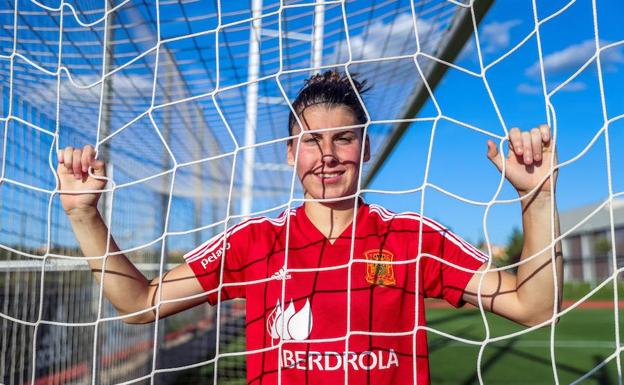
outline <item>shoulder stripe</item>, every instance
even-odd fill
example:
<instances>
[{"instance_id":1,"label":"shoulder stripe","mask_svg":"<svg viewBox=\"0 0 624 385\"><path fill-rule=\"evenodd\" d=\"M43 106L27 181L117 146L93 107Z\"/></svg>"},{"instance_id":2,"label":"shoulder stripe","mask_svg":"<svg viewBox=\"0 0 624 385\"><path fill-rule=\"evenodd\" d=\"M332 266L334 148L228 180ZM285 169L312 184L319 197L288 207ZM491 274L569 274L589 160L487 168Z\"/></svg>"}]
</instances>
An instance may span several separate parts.
<instances>
[{"instance_id":1,"label":"shoulder stripe","mask_svg":"<svg viewBox=\"0 0 624 385\"><path fill-rule=\"evenodd\" d=\"M237 232L251 225L265 222L269 222L277 226L282 226L286 223L286 219L290 216L296 216L296 209L291 209L280 214L277 218L259 217L246 220L232 227L225 232L221 232L183 256L184 260L188 263L202 258L206 255L214 251L222 240L230 237Z\"/></svg>"},{"instance_id":2,"label":"shoulder stripe","mask_svg":"<svg viewBox=\"0 0 624 385\"><path fill-rule=\"evenodd\" d=\"M380 206L375 206L380 209L378 213L382 216L382 219L391 220L389 219L396 218L411 219L420 221L437 231L443 233L445 237L464 251L480 261L486 262L490 259L485 254L463 239L447 229L442 225L431 219L422 216L416 213L408 212L396 214Z\"/></svg>"},{"instance_id":3,"label":"shoulder stripe","mask_svg":"<svg viewBox=\"0 0 624 385\"><path fill-rule=\"evenodd\" d=\"M409 219L421 222L426 225L437 231L467 254L482 262L486 262L489 260L488 256L460 237L450 231L440 224L428 218L424 217L419 214L411 212L406 212L398 214L392 212L380 206L370 204L370 210L376 212L382 220L389 221L396 218L403 219Z\"/></svg>"}]
</instances>

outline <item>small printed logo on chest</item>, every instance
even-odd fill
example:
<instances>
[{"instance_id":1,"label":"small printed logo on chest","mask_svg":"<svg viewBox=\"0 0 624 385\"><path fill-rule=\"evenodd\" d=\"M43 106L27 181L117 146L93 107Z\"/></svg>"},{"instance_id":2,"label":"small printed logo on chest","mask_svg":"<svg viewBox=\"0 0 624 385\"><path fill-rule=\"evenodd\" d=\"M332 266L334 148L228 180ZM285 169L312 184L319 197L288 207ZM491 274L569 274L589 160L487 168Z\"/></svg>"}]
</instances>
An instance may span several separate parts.
<instances>
[{"instance_id":1,"label":"small printed logo on chest","mask_svg":"<svg viewBox=\"0 0 624 385\"><path fill-rule=\"evenodd\" d=\"M364 256L367 261L366 268L366 281L371 284L390 286L396 285L396 280L394 272L393 265L387 262L392 262L394 255L390 251L383 249L375 249L364 252Z\"/></svg>"},{"instance_id":2,"label":"small printed logo on chest","mask_svg":"<svg viewBox=\"0 0 624 385\"><path fill-rule=\"evenodd\" d=\"M281 268L271 276L271 279L278 280L285 280L290 279L292 278L291 274L287 273L284 267Z\"/></svg>"}]
</instances>

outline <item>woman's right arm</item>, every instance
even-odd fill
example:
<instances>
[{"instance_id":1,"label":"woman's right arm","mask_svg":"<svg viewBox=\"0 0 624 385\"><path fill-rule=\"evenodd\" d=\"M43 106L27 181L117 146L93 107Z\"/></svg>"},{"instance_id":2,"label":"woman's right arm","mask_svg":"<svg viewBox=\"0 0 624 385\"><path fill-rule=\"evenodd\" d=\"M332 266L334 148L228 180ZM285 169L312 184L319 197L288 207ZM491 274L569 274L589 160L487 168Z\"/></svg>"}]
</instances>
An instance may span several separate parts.
<instances>
[{"instance_id":1,"label":"woman's right arm","mask_svg":"<svg viewBox=\"0 0 624 385\"><path fill-rule=\"evenodd\" d=\"M101 193L87 192L80 191L94 191L103 190L106 184L106 179L98 179L88 173L88 169L92 168L92 174L101 178L105 177L105 165L103 161L95 159L95 152L92 146L88 145L81 149L65 148L59 154L58 174L61 193L60 197L61 203L69 219L84 256L89 257L108 257L87 259L97 281L102 284L104 294L121 315L140 313L123 319L128 323L143 323L154 322L156 315L156 309L146 310L156 305L159 301L172 300L197 295L204 292L188 264L182 264L151 281L146 278L119 249L111 236L107 246L108 230L97 208L97 202ZM176 313L206 301L206 296L200 296L192 299L161 304L159 314L160 318Z\"/></svg>"}]
</instances>

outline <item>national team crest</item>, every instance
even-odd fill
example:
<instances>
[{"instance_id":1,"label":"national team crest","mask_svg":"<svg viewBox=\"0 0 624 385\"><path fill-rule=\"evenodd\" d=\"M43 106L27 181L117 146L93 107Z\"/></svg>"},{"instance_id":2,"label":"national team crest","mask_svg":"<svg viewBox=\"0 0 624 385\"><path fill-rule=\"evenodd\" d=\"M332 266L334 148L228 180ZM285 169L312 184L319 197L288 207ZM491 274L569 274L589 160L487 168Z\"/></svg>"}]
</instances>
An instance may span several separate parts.
<instances>
[{"instance_id":1,"label":"national team crest","mask_svg":"<svg viewBox=\"0 0 624 385\"><path fill-rule=\"evenodd\" d=\"M396 281L392 264L382 263L376 263L377 261L392 262L394 256L390 251L382 249L383 250L375 249L364 252L365 259L372 262L366 263L366 281L371 284L390 286L395 285Z\"/></svg>"}]
</instances>

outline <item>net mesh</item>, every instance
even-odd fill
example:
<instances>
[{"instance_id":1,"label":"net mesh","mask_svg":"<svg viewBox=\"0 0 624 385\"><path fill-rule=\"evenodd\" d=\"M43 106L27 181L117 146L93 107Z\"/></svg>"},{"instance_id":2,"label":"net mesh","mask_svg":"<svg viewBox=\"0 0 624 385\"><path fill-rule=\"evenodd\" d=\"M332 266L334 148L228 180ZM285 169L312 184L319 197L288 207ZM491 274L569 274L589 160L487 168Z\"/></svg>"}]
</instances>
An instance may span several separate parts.
<instances>
[{"instance_id":1,"label":"net mesh","mask_svg":"<svg viewBox=\"0 0 624 385\"><path fill-rule=\"evenodd\" d=\"M499 140L502 146L509 127L491 79L507 59L534 41L538 65L526 69L538 79L533 87L543 100L544 118L559 137L555 98L574 85L588 67L595 68L599 93L595 96L602 121L585 146L559 166L570 166L603 141L605 148L606 192L601 205L577 218L561 237L568 238L602 212L607 216L609 247L604 264L605 274L594 288L560 314L565 316L609 284L617 283L621 222L614 213L623 194L614 180L610 128L624 116L608 114L609 97L604 82L610 65L617 64L623 37L603 40L598 16L611 8L587 2L592 32L583 58L571 57L568 75L557 83L547 77L552 57L543 53L543 30L572 11L576 0L545 11L535 2L526 5L533 18L524 38L494 59L479 37L484 37L471 3L459 1L269 2L256 7L245 2L193 1L1 1L0 72L1 171L0 176L0 323L0 372L5 384L48 383L167 383L213 379L226 383L245 378L243 302L224 302L215 307L203 305L150 325L126 325L103 296L80 252L60 204L55 171L57 149L95 143L100 157L108 162L110 182L99 206L121 250L148 276L157 275L181 262L181 254L249 215L272 215L298 203L302 194L291 169L283 164L286 128L290 106L304 79L317 70L339 67L368 79L376 88L363 102L370 120L366 128L371 140L373 159L361 172L366 177L399 123L431 124L430 145L445 122ZM448 101L429 87L427 73L439 65L482 82L493 109L492 121L484 123L448 113ZM504 197L503 179L488 200L473 199L427 179L443 161L432 159L433 147L425 150L423 178L416 188L360 189L360 193L387 195L418 195L420 212L425 212L425 190L430 201L436 192L462 203L481 207L486 248L493 253L486 224L491 206L518 202ZM488 383L481 372L489 361L487 349L527 333L526 329L493 336L483 315L484 338L466 339L431 325L425 329L432 334L479 349L473 360L478 383ZM464 67L441 59L439 50L460 15L467 14L473 32L464 53L475 58ZM612 286L614 336L608 343L609 354L563 382L580 383L613 362L621 384L618 284ZM555 322L550 322L550 333L546 342L553 383L560 383ZM409 97L424 86L431 100L418 118L407 115ZM257 52L257 66L250 67L250 52Z\"/></svg>"}]
</instances>

